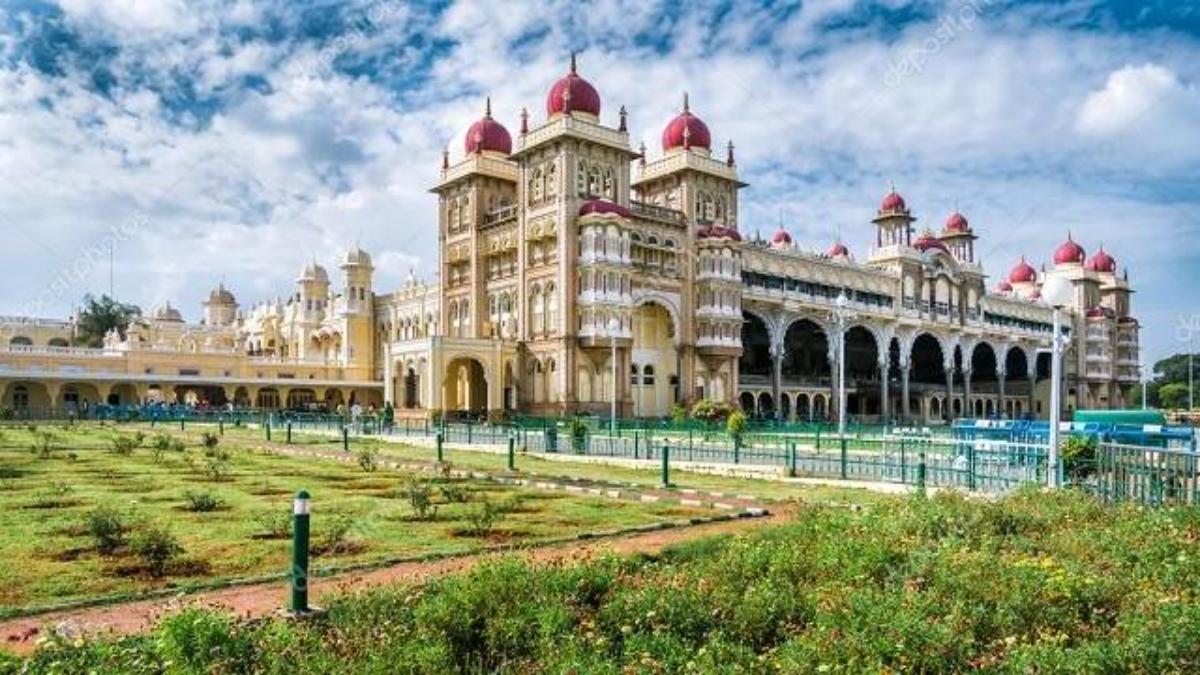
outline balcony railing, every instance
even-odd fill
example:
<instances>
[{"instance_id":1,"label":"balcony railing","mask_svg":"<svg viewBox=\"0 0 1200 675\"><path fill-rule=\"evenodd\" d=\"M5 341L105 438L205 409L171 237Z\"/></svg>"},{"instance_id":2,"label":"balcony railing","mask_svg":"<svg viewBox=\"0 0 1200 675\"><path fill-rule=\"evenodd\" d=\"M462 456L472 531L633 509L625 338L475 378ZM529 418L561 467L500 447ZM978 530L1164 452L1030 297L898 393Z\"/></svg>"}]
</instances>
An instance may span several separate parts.
<instances>
[{"instance_id":1,"label":"balcony railing","mask_svg":"<svg viewBox=\"0 0 1200 675\"><path fill-rule=\"evenodd\" d=\"M515 218L517 213L517 205L508 205L492 210L485 214L484 219L484 225L487 226L498 224Z\"/></svg>"},{"instance_id":2,"label":"balcony railing","mask_svg":"<svg viewBox=\"0 0 1200 675\"><path fill-rule=\"evenodd\" d=\"M650 219L658 220L681 225L685 223L685 216L683 212L673 209L643 202L635 200L630 200L630 209L633 214Z\"/></svg>"}]
</instances>

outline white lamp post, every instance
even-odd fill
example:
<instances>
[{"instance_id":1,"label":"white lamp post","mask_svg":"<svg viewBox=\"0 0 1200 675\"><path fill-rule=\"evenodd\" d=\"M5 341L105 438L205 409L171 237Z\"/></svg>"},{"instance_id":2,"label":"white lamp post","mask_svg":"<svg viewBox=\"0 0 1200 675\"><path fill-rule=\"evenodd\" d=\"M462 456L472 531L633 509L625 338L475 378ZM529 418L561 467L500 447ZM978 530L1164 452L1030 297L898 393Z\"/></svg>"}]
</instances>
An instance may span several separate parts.
<instances>
[{"instance_id":1,"label":"white lamp post","mask_svg":"<svg viewBox=\"0 0 1200 675\"><path fill-rule=\"evenodd\" d=\"M847 307L849 301L843 289L835 300L834 318L838 331L837 359L838 363L838 427L839 437L844 436L846 423L845 361L846 324L852 316Z\"/></svg>"},{"instance_id":2,"label":"white lamp post","mask_svg":"<svg viewBox=\"0 0 1200 675\"><path fill-rule=\"evenodd\" d=\"M618 376L616 343L615 341L620 328L620 322L618 317L615 313L609 318L608 327L610 337L612 368L612 392L610 426L610 433L614 436L616 435L617 421Z\"/></svg>"},{"instance_id":3,"label":"white lamp post","mask_svg":"<svg viewBox=\"0 0 1200 675\"><path fill-rule=\"evenodd\" d=\"M1049 438L1049 470L1048 483L1050 487L1058 487L1059 465L1059 427L1062 403L1061 399L1062 355L1068 343L1061 334L1062 308L1070 302L1073 290L1071 282L1062 276L1051 274L1045 278L1041 288L1041 299L1053 309L1052 316L1051 377L1050 423Z\"/></svg>"}]
</instances>

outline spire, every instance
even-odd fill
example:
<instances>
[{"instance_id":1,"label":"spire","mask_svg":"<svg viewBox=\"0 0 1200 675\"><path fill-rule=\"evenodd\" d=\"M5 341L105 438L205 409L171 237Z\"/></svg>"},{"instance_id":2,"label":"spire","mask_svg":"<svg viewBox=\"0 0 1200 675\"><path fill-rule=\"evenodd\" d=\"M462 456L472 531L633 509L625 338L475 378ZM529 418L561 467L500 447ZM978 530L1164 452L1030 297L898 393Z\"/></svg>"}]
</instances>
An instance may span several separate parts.
<instances>
[{"instance_id":1,"label":"spire","mask_svg":"<svg viewBox=\"0 0 1200 675\"><path fill-rule=\"evenodd\" d=\"M442 169L446 171L449 167L449 152L448 148L444 148L442 155Z\"/></svg>"},{"instance_id":2,"label":"spire","mask_svg":"<svg viewBox=\"0 0 1200 675\"><path fill-rule=\"evenodd\" d=\"M646 146L643 140L639 145L639 161L640 165L645 166L646 162Z\"/></svg>"},{"instance_id":3,"label":"spire","mask_svg":"<svg viewBox=\"0 0 1200 675\"><path fill-rule=\"evenodd\" d=\"M621 106L621 111L618 113L621 117L621 124L617 127L617 131L629 131L629 127L626 123L626 118L629 118L629 113L625 111L625 106Z\"/></svg>"},{"instance_id":4,"label":"spire","mask_svg":"<svg viewBox=\"0 0 1200 675\"><path fill-rule=\"evenodd\" d=\"M522 107L520 117L521 119L520 132L522 135L527 134L529 130L528 126L528 122L529 114L527 108Z\"/></svg>"},{"instance_id":5,"label":"spire","mask_svg":"<svg viewBox=\"0 0 1200 675\"><path fill-rule=\"evenodd\" d=\"M572 50L571 54L570 63L570 74L576 74L577 70L577 62L576 58L577 52Z\"/></svg>"},{"instance_id":6,"label":"spire","mask_svg":"<svg viewBox=\"0 0 1200 675\"><path fill-rule=\"evenodd\" d=\"M490 96L485 98L485 118L491 118L492 114Z\"/></svg>"},{"instance_id":7,"label":"spire","mask_svg":"<svg viewBox=\"0 0 1200 675\"><path fill-rule=\"evenodd\" d=\"M689 96L686 90L683 94L683 107L682 109L684 113L690 112L689 100Z\"/></svg>"},{"instance_id":8,"label":"spire","mask_svg":"<svg viewBox=\"0 0 1200 675\"><path fill-rule=\"evenodd\" d=\"M726 162L727 166L732 167L735 165L734 150L734 145L731 139L727 144L727 155Z\"/></svg>"}]
</instances>

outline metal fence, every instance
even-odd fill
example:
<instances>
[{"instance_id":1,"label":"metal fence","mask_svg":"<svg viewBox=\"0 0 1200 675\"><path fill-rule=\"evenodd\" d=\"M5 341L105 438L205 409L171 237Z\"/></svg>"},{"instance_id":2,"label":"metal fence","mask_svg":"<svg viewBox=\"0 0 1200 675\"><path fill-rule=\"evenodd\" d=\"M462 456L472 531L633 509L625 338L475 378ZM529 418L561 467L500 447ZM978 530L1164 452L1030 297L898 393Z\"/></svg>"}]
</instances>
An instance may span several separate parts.
<instances>
[{"instance_id":1,"label":"metal fence","mask_svg":"<svg viewBox=\"0 0 1200 675\"><path fill-rule=\"evenodd\" d=\"M1067 466L1066 476L1068 483L1089 492L1110 503L1131 502L1153 507L1194 506L1200 505L1200 462L1197 453L1189 450L1130 445L1115 443L1099 443L1093 456L1081 459Z\"/></svg>"}]
</instances>

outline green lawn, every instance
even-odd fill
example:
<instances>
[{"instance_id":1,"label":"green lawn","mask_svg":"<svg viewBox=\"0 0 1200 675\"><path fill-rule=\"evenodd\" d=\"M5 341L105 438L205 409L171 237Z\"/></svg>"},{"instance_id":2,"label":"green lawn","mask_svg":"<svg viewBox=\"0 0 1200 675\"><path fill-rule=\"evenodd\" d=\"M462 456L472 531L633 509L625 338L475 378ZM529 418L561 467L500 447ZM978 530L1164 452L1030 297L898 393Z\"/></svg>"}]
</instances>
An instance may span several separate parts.
<instances>
[{"instance_id":1,"label":"green lawn","mask_svg":"<svg viewBox=\"0 0 1200 675\"><path fill-rule=\"evenodd\" d=\"M435 474L381 468L368 472L356 464L309 457L289 457L254 449L250 432L227 434L207 456L200 440L201 429L83 426L68 428L41 425L34 432L25 427L5 427L0 432L0 612L26 607L285 571L290 552L289 523L292 497L298 488L308 489L313 497L314 566L334 566L396 557L471 551L489 546L530 543L564 536L706 515L708 511L665 504L645 504L502 486L491 482L445 479ZM182 549L159 577L134 551L140 534L157 526L166 528ZM88 518L99 509L112 510L129 529L125 543L109 555L99 553ZM416 519L406 488L416 478L428 489L437 514L429 521ZM187 450L152 451L159 433L188 440ZM113 450L113 438L131 438L137 430L145 434L141 445L125 456ZM471 531L487 503L501 512L487 532ZM220 505L208 513L189 510L190 498L214 497ZM43 444L47 430L51 435L48 457L31 448Z\"/></svg>"}]
</instances>

